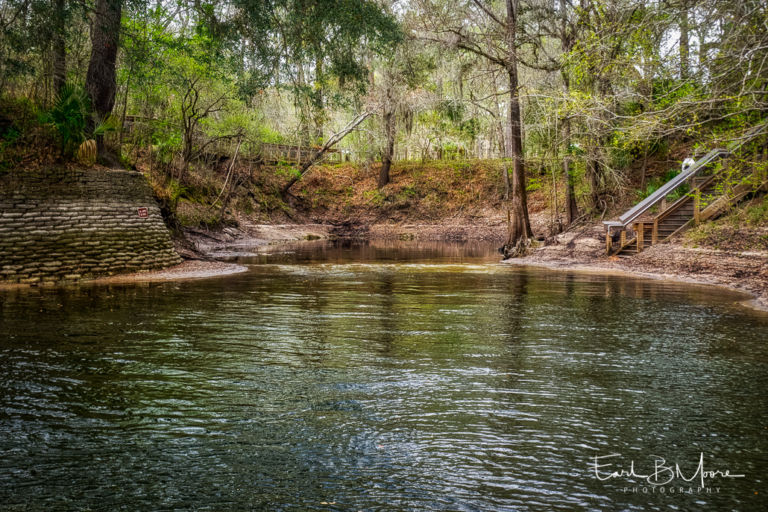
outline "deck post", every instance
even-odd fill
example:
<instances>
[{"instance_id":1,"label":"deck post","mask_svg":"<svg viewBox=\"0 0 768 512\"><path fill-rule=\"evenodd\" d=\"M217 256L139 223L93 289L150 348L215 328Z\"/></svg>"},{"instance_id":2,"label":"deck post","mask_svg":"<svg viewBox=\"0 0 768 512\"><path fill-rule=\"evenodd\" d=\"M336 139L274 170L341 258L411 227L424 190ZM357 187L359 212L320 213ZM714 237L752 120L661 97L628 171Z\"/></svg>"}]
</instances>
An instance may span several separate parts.
<instances>
[{"instance_id":1,"label":"deck post","mask_svg":"<svg viewBox=\"0 0 768 512\"><path fill-rule=\"evenodd\" d=\"M694 192L693 201L693 216L695 225L699 225L700 221L700 206L701 192L700 188L696 188Z\"/></svg>"},{"instance_id":2,"label":"deck post","mask_svg":"<svg viewBox=\"0 0 768 512\"><path fill-rule=\"evenodd\" d=\"M768 141L767 141L763 148L762 157L760 163L756 163L757 176L759 184L764 184L768 178Z\"/></svg>"},{"instance_id":3,"label":"deck post","mask_svg":"<svg viewBox=\"0 0 768 512\"><path fill-rule=\"evenodd\" d=\"M626 229L622 229L622 230L620 233L620 247L623 248L626 244Z\"/></svg>"},{"instance_id":4,"label":"deck post","mask_svg":"<svg viewBox=\"0 0 768 512\"><path fill-rule=\"evenodd\" d=\"M644 223L640 222L635 224L636 230L637 251L638 253L642 252L644 244Z\"/></svg>"},{"instance_id":5,"label":"deck post","mask_svg":"<svg viewBox=\"0 0 768 512\"><path fill-rule=\"evenodd\" d=\"M658 242L658 218L654 218L652 230L652 245L656 245Z\"/></svg>"}]
</instances>

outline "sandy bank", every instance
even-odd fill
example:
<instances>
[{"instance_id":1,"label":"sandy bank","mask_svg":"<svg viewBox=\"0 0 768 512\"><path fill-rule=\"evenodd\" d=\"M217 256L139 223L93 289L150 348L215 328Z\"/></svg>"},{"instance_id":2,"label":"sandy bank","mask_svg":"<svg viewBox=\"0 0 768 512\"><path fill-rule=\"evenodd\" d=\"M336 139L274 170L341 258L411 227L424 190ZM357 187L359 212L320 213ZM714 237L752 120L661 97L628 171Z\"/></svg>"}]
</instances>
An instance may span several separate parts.
<instances>
[{"instance_id":1,"label":"sandy bank","mask_svg":"<svg viewBox=\"0 0 768 512\"><path fill-rule=\"evenodd\" d=\"M178 265L155 271L117 275L82 281L84 283L103 283L107 284L118 283L171 281L217 277L235 274L247 271L247 267L240 265L218 261L187 260Z\"/></svg>"},{"instance_id":2,"label":"sandy bank","mask_svg":"<svg viewBox=\"0 0 768 512\"><path fill-rule=\"evenodd\" d=\"M152 271L140 272L84 279L76 281L66 281L34 285L40 287L93 284L119 284L145 282L157 282L209 278L223 276L245 272L247 267L235 264L215 261L187 260L179 264L168 268ZM29 284L5 283L0 284L0 290L9 290L21 288L30 288Z\"/></svg>"}]
</instances>

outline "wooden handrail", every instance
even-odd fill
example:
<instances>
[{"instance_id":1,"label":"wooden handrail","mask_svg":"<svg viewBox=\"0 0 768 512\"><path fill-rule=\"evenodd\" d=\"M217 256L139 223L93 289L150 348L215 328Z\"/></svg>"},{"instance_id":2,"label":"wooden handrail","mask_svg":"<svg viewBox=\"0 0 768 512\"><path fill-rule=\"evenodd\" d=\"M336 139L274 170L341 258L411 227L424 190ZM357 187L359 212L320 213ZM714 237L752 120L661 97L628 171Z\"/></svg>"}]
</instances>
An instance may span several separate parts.
<instances>
[{"instance_id":1,"label":"wooden handrail","mask_svg":"<svg viewBox=\"0 0 768 512\"><path fill-rule=\"evenodd\" d=\"M768 122L753 127L738 138L732 141L725 149L721 148L713 149L684 171L678 175L619 217L618 221L604 221L603 223L609 232L614 227L624 228L630 224L657 204L677 188L697 174L717 158L723 158L729 156L747 142L763 132L768 128Z\"/></svg>"},{"instance_id":2,"label":"wooden handrail","mask_svg":"<svg viewBox=\"0 0 768 512\"><path fill-rule=\"evenodd\" d=\"M642 215L658 203L678 187L697 174L716 158L724 155L728 153L726 149L715 149L708 153L683 172L679 174L636 205L620 217L618 221L605 221L604 224L608 227L625 227Z\"/></svg>"}]
</instances>

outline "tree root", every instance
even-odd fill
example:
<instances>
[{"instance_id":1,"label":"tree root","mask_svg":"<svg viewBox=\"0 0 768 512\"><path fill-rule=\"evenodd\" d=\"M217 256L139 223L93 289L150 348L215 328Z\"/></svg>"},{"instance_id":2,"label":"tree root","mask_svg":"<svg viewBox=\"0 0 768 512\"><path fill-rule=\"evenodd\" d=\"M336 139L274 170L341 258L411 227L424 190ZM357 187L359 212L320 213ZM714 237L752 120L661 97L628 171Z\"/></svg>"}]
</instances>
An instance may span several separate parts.
<instances>
[{"instance_id":1,"label":"tree root","mask_svg":"<svg viewBox=\"0 0 768 512\"><path fill-rule=\"evenodd\" d=\"M518 239L516 243L508 243L503 246L498 250L503 254L503 259L507 259L521 257L525 256L531 244L531 239L524 237L519 239Z\"/></svg>"}]
</instances>

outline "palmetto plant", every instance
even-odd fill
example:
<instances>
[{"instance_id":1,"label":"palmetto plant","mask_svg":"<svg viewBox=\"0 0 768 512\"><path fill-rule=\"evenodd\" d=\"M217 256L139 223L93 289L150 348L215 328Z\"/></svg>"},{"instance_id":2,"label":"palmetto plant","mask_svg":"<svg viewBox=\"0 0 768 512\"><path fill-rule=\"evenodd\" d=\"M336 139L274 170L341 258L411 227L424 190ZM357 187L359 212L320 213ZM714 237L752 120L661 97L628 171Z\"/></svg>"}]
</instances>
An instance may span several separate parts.
<instances>
[{"instance_id":1,"label":"palmetto plant","mask_svg":"<svg viewBox=\"0 0 768 512\"><path fill-rule=\"evenodd\" d=\"M118 121L114 116L109 116L97 123L95 127L89 126L88 119L92 115L90 99L82 86L69 83L64 86L58 95L52 109L43 115L42 122L49 123L56 129L63 154L68 157L74 157L83 142L93 137L97 137L116 130Z\"/></svg>"},{"instance_id":2,"label":"palmetto plant","mask_svg":"<svg viewBox=\"0 0 768 512\"><path fill-rule=\"evenodd\" d=\"M45 116L45 121L51 123L57 131L62 151L67 156L73 156L80 144L87 138L88 130L88 117L90 113L90 101L84 89L80 86L73 84L66 84L59 93L53 107Z\"/></svg>"}]
</instances>

